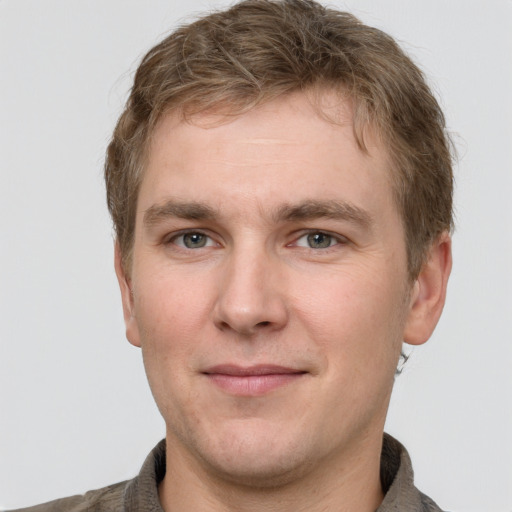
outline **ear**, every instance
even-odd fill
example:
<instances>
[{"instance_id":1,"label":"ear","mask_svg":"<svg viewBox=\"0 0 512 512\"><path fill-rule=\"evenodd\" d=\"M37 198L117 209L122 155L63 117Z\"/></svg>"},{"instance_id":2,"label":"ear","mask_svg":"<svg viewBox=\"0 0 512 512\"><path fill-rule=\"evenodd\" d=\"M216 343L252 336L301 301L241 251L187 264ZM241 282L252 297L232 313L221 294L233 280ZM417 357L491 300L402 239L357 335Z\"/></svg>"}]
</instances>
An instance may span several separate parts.
<instances>
[{"instance_id":1,"label":"ear","mask_svg":"<svg viewBox=\"0 0 512 512\"><path fill-rule=\"evenodd\" d=\"M420 345L429 339L437 324L445 303L447 284L452 265L451 242L450 236L446 231L432 244L426 261L423 265L419 274L413 286L411 297L410 307L405 326L404 335L404 341L409 344Z\"/></svg>"},{"instance_id":2,"label":"ear","mask_svg":"<svg viewBox=\"0 0 512 512\"><path fill-rule=\"evenodd\" d=\"M135 346L141 347L139 330L134 308L134 300L132 290L132 285L130 277L126 273L123 265L120 247L118 242L116 240L115 247L115 270L121 293L123 312L126 330L126 336L129 342Z\"/></svg>"}]
</instances>

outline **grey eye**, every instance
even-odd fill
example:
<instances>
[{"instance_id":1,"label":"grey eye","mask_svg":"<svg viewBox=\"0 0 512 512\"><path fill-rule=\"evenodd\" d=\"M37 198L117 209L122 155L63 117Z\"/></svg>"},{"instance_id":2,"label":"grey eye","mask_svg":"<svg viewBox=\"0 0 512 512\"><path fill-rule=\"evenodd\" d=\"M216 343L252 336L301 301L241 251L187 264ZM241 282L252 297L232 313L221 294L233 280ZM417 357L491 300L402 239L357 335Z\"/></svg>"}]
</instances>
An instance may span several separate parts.
<instances>
[{"instance_id":1,"label":"grey eye","mask_svg":"<svg viewBox=\"0 0 512 512\"><path fill-rule=\"evenodd\" d=\"M307 235L307 240L308 246L312 248L317 249L327 248L331 246L332 242L332 236L325 233L317 232L319 233L311 233Z\"/></svg>"},{"instance_id":2,"label":"grey eye","mask_svg":"<svg viewBox=\"0 0 512 512\"><path fill-rule=\"evenodd\" d=\"M206 235L199 233L187 233L182 236L184 246L191 249L197 248L201 248L206 246L208 239Z\"/></svg>"}]
</instances>

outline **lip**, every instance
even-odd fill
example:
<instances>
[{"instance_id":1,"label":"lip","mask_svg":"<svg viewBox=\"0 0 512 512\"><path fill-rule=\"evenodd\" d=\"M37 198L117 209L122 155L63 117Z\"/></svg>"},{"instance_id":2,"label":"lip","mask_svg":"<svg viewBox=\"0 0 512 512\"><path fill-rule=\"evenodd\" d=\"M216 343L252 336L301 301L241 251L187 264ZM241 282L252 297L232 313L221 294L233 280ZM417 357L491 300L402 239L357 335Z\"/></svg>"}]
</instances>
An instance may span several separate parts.
<instances>
[{"instance_id":1,"label":"lip","mask_svg":"<svg viewBox=\"0 0 512 512\"><path fill-rule=\"evenodd\" d=\"M275 365L257 365L248 367L228 364L223 365L218 365L207 369L203 373L209 380L213 384L226 393L238 396L261 396L289 384L297 381L303 377L307 372L293 368Z\"/></svg>"}]
</instances>

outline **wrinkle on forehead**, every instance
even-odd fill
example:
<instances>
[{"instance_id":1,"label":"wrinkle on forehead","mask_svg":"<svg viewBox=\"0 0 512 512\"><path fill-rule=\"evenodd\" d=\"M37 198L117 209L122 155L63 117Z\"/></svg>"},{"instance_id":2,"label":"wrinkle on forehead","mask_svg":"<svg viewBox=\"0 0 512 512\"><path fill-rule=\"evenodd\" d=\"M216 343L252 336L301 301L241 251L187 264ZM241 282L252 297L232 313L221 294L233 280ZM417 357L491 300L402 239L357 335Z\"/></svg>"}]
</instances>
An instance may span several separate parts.
<instances>
[{"instance_id":1,"label":"wrinkle on forehead","mask_svg":"<svg viewBox=\"0 0 512 512\"><path fill-rule=\"evenodd\" d=\"M248 139L238 139L233 142L244 144L261 144L263 145L268 144L273 145L271 144L288 145L299 145L300 142L287 139L262 138L261 138L252 138Z\"/></svg>"}]
</instances>

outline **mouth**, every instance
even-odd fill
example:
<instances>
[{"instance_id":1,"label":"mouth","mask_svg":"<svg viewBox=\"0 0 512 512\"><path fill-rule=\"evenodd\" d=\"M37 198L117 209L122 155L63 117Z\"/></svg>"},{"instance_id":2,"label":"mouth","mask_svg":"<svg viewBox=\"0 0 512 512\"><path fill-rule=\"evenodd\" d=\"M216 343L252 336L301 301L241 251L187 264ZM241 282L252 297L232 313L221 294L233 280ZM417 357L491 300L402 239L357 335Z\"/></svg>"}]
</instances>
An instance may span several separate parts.
<instances>
[{"instance_id":1,"label":"mouth","mask_svg":"<svg viewBox=\"0 0 512 512\"><path fill-rule=\"evenodd\" d=\"M213 385L225 392L232 395L241 396L262 396L272 391L295 382L302 378L308 372L287 367L272 365L259 365L247 367L234 365L219 365L207 369L203 373Z\"/></svg>"}]
</instances>

